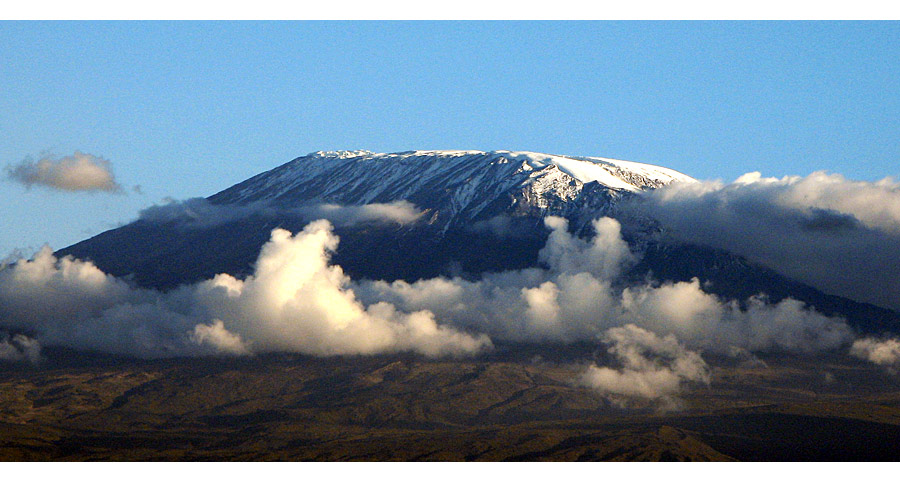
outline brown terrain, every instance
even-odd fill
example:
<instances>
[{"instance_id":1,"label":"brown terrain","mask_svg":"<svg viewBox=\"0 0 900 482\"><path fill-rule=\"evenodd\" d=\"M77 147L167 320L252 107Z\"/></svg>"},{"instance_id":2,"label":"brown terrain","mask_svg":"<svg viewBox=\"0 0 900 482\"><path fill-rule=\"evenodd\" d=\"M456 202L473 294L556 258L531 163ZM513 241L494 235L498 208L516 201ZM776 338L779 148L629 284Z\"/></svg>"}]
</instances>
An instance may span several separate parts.
<instances>
[{"instance_id":1,"label":"brown terrain","mask_svg":"<svg viewBox=\"0 0 900 482\"><path fill-rule=\"evenodd\" d=\"M0 461L76 460L296 460L343 461L363 460L546 461L657 460L667 461L758 460L900 460L900 376L843 356L826 360L771 356L751 365L718 360L710 386L687 386L676 401L612 403L599 393L574 384L587 358L564 357L554 360L522 353L474 360L432 360L411 356L311 358L285 355L235 359L120 360L67 353L36 367L0 364Z\"/></svg>"}]
</instances>

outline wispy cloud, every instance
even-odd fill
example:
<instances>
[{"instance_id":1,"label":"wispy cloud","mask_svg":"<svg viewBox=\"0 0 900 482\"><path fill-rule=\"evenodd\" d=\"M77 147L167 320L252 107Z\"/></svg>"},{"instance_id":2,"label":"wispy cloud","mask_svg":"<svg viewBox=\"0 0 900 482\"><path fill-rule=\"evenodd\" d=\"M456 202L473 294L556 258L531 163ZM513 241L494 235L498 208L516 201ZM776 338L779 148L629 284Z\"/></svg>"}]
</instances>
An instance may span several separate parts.
<instances>
[{"instance_id":1,"label":"wispy cloud","mask_svg":"<svg viewBox=\"0 0 900 482\"><path fill-rule=\"evenodd\" d=\"M35 365L41 361L41 348L40 344L37 340L21 334L10 336L4 333L0 335L0 362L20 362L25 361Z\"/></svg>"},{"instance_id":2,"label":"wispy cloud","mask_svg":"<svg viewBox=\"0 0 900 482\"><path fill-rule=\"evenodd\" d=\"M140 211L139 220L154 223L167 223L174 222L185 228L205 228L229 223L254 216L260 216L275 219L286 217L296 218L311 221L325 219L334 225L340 227L368 223L385 223L408 224L417 221L424 213L409 201L399 201L388 203L376 203L353 206L346 206L334 204L314 204L292 207L279 207L267 202L257 202L244 205L214 204L203 198L192 198L183 201L169 200L166 204L152 206Z\"/></svg>"}]
</instances>

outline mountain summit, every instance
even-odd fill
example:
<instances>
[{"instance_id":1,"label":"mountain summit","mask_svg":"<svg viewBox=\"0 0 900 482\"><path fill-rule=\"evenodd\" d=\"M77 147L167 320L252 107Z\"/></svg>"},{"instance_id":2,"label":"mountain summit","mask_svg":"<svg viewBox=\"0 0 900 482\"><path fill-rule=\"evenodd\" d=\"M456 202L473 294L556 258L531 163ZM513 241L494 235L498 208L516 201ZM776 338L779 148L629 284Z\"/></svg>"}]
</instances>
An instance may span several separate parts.
<instances>
[{"instance_id":1,"label":"mountain summit","mask_svg":"<svg viewBox=\"0 0 900 482\"><path fill-rule=\"evenodd\" d=\"M671 240L657 221L625 206L628 200L671 183L698 182L691 177L664 167L605 158L551 155L531 152L439 150L380 154L367 151L319 151L300 157L210 196L145 209L138 220L61 250L58 254L90 260L106 273L129 278L142 287L170 289L225 273L240 277L250 274L261 248L277 226L296 233L314 219L329 219L341 241L332 260L354 279L413 280L443 276L479 277L482 273L535 267L549 234L543 220L548 216L564 217L574 235L593 236L592 221L605 215L620 220L622 235L640 260L628 275L633 281L651 276L660 282L699 279L712 294L740 301L763 293L774 301L792 296L826 313L842 315L862 328L876 330L897 325L899 316L892 311L828 295L725 251Z\"/></svg>"},{"instance_id":2,"label":"mountain summit","mask_svg":"<svg viewBox=\"0 0 900 482\"><path fill-rule=\"evenodd\" d=\"M60 253L93 260L100 268L117 276L130 276L141 285L165 289L204 279L221 272L246 275L272 228L281 227L296 231L315 218L331 219L342 242L335 259L350 275L381 279L414 279L445 274L477 273L533 266L548 234L542 220L549 215L566 216L575 230L585 234L594 218L615 213L619 200L673 182L697 182L688 176L664 167L596 157L579 157L508 151L456 151L442 150L379 154L366 151L323 151L311 153L253 177L205 199L196 199L146 209L137 221L64 249Z\"/></svg>"},{"instance_id":3,"label":"mountain summit","mask_svg":"<svg viewBox=\"0 0 900 482\"><path fill-rule=\"evenodd\" d=\"M570 203L584 207L583 203L600 193L608 200L674 182L696 182L693 178L670 169L639 163L595 157L562 156L528 152L435 150L380 154L367 151L343 151L315 152L253 177L208 198L213 204L244 204L263 201L282 208L321 202L345 205L361 205L407 201L424 210L431 216L428 222L445 230L462 224L486 220L499 215L511 216L565 214Z\"/></svg>"}]
</instances>

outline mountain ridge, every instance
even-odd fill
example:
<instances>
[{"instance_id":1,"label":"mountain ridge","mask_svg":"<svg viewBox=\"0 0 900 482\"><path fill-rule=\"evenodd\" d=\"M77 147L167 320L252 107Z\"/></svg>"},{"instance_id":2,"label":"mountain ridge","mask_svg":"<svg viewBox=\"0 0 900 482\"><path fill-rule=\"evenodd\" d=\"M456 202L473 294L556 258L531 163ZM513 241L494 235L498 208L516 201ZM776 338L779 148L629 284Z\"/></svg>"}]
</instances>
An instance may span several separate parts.
<instances>
[{"instance_id":1,"label":"mountain ridge","mask_svg":"<svg viewBox=\"0 0 900 482\"><path fill-rule=\"evenodd\" d=\"M592 189L601 191L613 198L678 181L696 182L693 178L669 169L651 165L603 158L563 156L521 151L408 151L397 153L379 154L368 151L319 151L295 159L210 196L208 200L214 204L245 204L250 202L267 201L281 206L318 201L348 205L408 201L423 209L441 212L436 221L446 230L455 224L485 220L524 202L526 211L545 211L539 214L567 214L558 205L577 201L585 186L597 183Z\"/></svg>"},{"instance_id":2,"label":"mountain ridge","mask_svg":"<svg viewBox=\"0 0 900 482\"><path fill-rule=\"evenodd\" d=\"M744 300L748 294L765 293L777 301L797 293L796 298L827 313L845 316L866 331L886 331L900 326L900 315L890 310L827 295L733 255L668 239L663 229L651 218L619 208L625 199L672 182L697 182L693 178L663 167L601 158L563 156L517 151L408 151L381 155L367 151L319 151L295 159L200 200L213 213L229 213L223 221L204 226L202 216L186 216L173 205L174 214L161 221L146 217L61 250L57 253L92 260L106 273L130 278L140 286L167 289L206 279L223 272L240 277L250 274L261 246L268 240L271 229L280 227L296 233L315 218L360 207L377 210L385 216L352 221L334 228L342 242L331 260L353 278L413 281L441 276L477 277L482 273L538 267L538 252L546 244L549 231L542 221L549 215L567 218L570 230L582 238L593 235L591 221L606 215L620 220L623 236L642 258L631 280L653 275L661 282L690 281L694 276L711 286L710 292L728 299ZM410 211L404 220L395 219L388 208ZM738 265L740 274L728 272Z\"/></svg>"}]
</instances>

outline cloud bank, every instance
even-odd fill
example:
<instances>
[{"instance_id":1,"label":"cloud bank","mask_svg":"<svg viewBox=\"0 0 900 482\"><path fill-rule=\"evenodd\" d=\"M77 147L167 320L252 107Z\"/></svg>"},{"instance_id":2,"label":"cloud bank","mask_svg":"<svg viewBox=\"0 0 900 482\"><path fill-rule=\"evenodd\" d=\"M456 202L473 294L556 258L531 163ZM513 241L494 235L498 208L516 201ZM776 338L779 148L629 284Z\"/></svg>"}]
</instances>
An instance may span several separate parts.
<instances>
[{"instance_id":1,"label":"cloud bank","mask_svg":"<svg viewBox=\"0 0 900 482\"><path fill-rule=\"evenodd\" d=\"M618 278L622 270L637 260L622 238L619 222L606 217L592 223L596 234L589 242L571 235L563 218L550 217L545 221L551 232L539 258L547 267L487 274L478 280L435 278L415 282L353 281L329 261L339 242L328 221L315 221L295 235L277 228L261 251L253 274L242 280L227 274L165 293L134 287L101 271L95 265L67 257L58 260L46 246L29 261L23 260L0 271L0 322L4 327L39 333L42 342L145 356L160 356L211 353L238 354L272 351L289 351L319 355L413 351L431 355L475 353L491 345L488 337L509 342L565 342L598 340L608 329L631 324L664 337L671 335L690 348L728 353L737 349L759 351L812 352L839 347L852 339L852 332L842 319L826 317L790 298L774 304L758 297L746 301L744 308L703 291L698 281L620 286Z\"/></svg>"},{"instance_id":2,"label":"cloud bank","mask_svg":"<svg viewBox=\"0 0 900 482\"><path fill-rule=\"evenodd\" d=\"M898 310L900 306L900 285L896 281L900 266L900 184L889 178L873 183L848 180L841 175L817 172L805 177L764 178L758 173L746 174L732 183L710 182L674 184L649 192L626 207L640 211L658 220L678 239L728 250L829 293Z\"/></svg>"},{"instance_id":3,"label":"cloud bank","mask_svg":"<svg viewBox=\"0 0 900 482\"><path fill-rule=\"evenodd\" d=\"M548 269L530 269L487 274L475 281L458 278L436 278L409 283L404 281L366 281L355 284L354 289L364 302L387 301L406 311L427 310L451 325L490 335L492 339L522 342L565 342L598 340L608 329L630 324L663 336L674 336L691 349L713 351L727 355L737 350L807 353L837 348L851 342L854 334L843 319L825 316L789 297L776 304L758 296L747 300L743 309L737 302L727 302L703 290L698 281L659 284L653 282L629 286L620 286L619 273L637 259L622 239L620 223L607 217L592 223L596 234L590 241L572 237L563 218L549 217L545 223L551 230L547 243L538 256Z\"/></svg>"},{"instance_id":4,"label":"cloud bank","mask_svg":"<svg viewBox=\"0 0 900 482\"><path fill-rule=\"evenodd\" d=\"M621 273L639 260L621 236L621 225L610 217L593 221L594 236L587 240L572 236L563 218L549 217L544 221L551 234L539 257L544 267L485 274L478 280L439 277L415 282L353 281L330 259L340 242L328 220L313 221L297 234L276 228L260 253L252 275L240 280L228 274L166 292L136 288L101 271L91 263L70 258L56 259L49 248L0 270L0 326L13 333L28 333L36 346L57 345L144 357L216 355L241 356L270 352L287 352L321 356L414 352L430 357L475 355L491 348L494 342L598 342L606 344L615 362L608 366L590 365L577 380L623 405L627 399L657 400L670 405L688 383L709 383L709 369L700 354L713 353L745 362L761 352L809 353L846 348L855 340L853 331L842 318L827 317L791 298L775 303L756 296L739 304L707 293L696 279L687 282L623 284ZM863 340L853 345L854 355L873 360L887 360L895 350ZM0 345L7 359L28 359L29 344L15 337Z\"/></svg>"},{"instance_id":5,"label":"cloud bank","mask_svg":"<svg viewBox=\"0 0 900 482\"><path fill-rule=\"evenodd\" d=\"M74 155L56 159L46 157L36 162L27 160L14 165L7 166L6 171L8 178L30 188L34 184L62 191L103 192L122 192L122 187L115 181L110 161L92 155L75 151Z\"/></svg>"},{"instance_id":6,"label":"cloud bank","mask_svg":"<svg viewBox=\"0 0 900 482\"><path fill-rule=\"evenodd\" d=\"M294 236L282 229L273 230L271 239L262 249L253 274L242 281L224 273L210 280L165 293L131 287L123 281L106 274L91 263L69 258L56 259L49 248L42 249L31 261L21 261L0 271L0 324L10 330L34 332L41 343L149 357L216 354L229 355L283 351L323 356L413 351L429 356L456 356L476 353L492 347L488 336L471 334L437 323L432 313L425 311L404 312L385 302L364 305L347 286L349 281L339 266L330 265L330 257L339 242L327 221L315 221Z\"/></svg>"}]
</instances>

